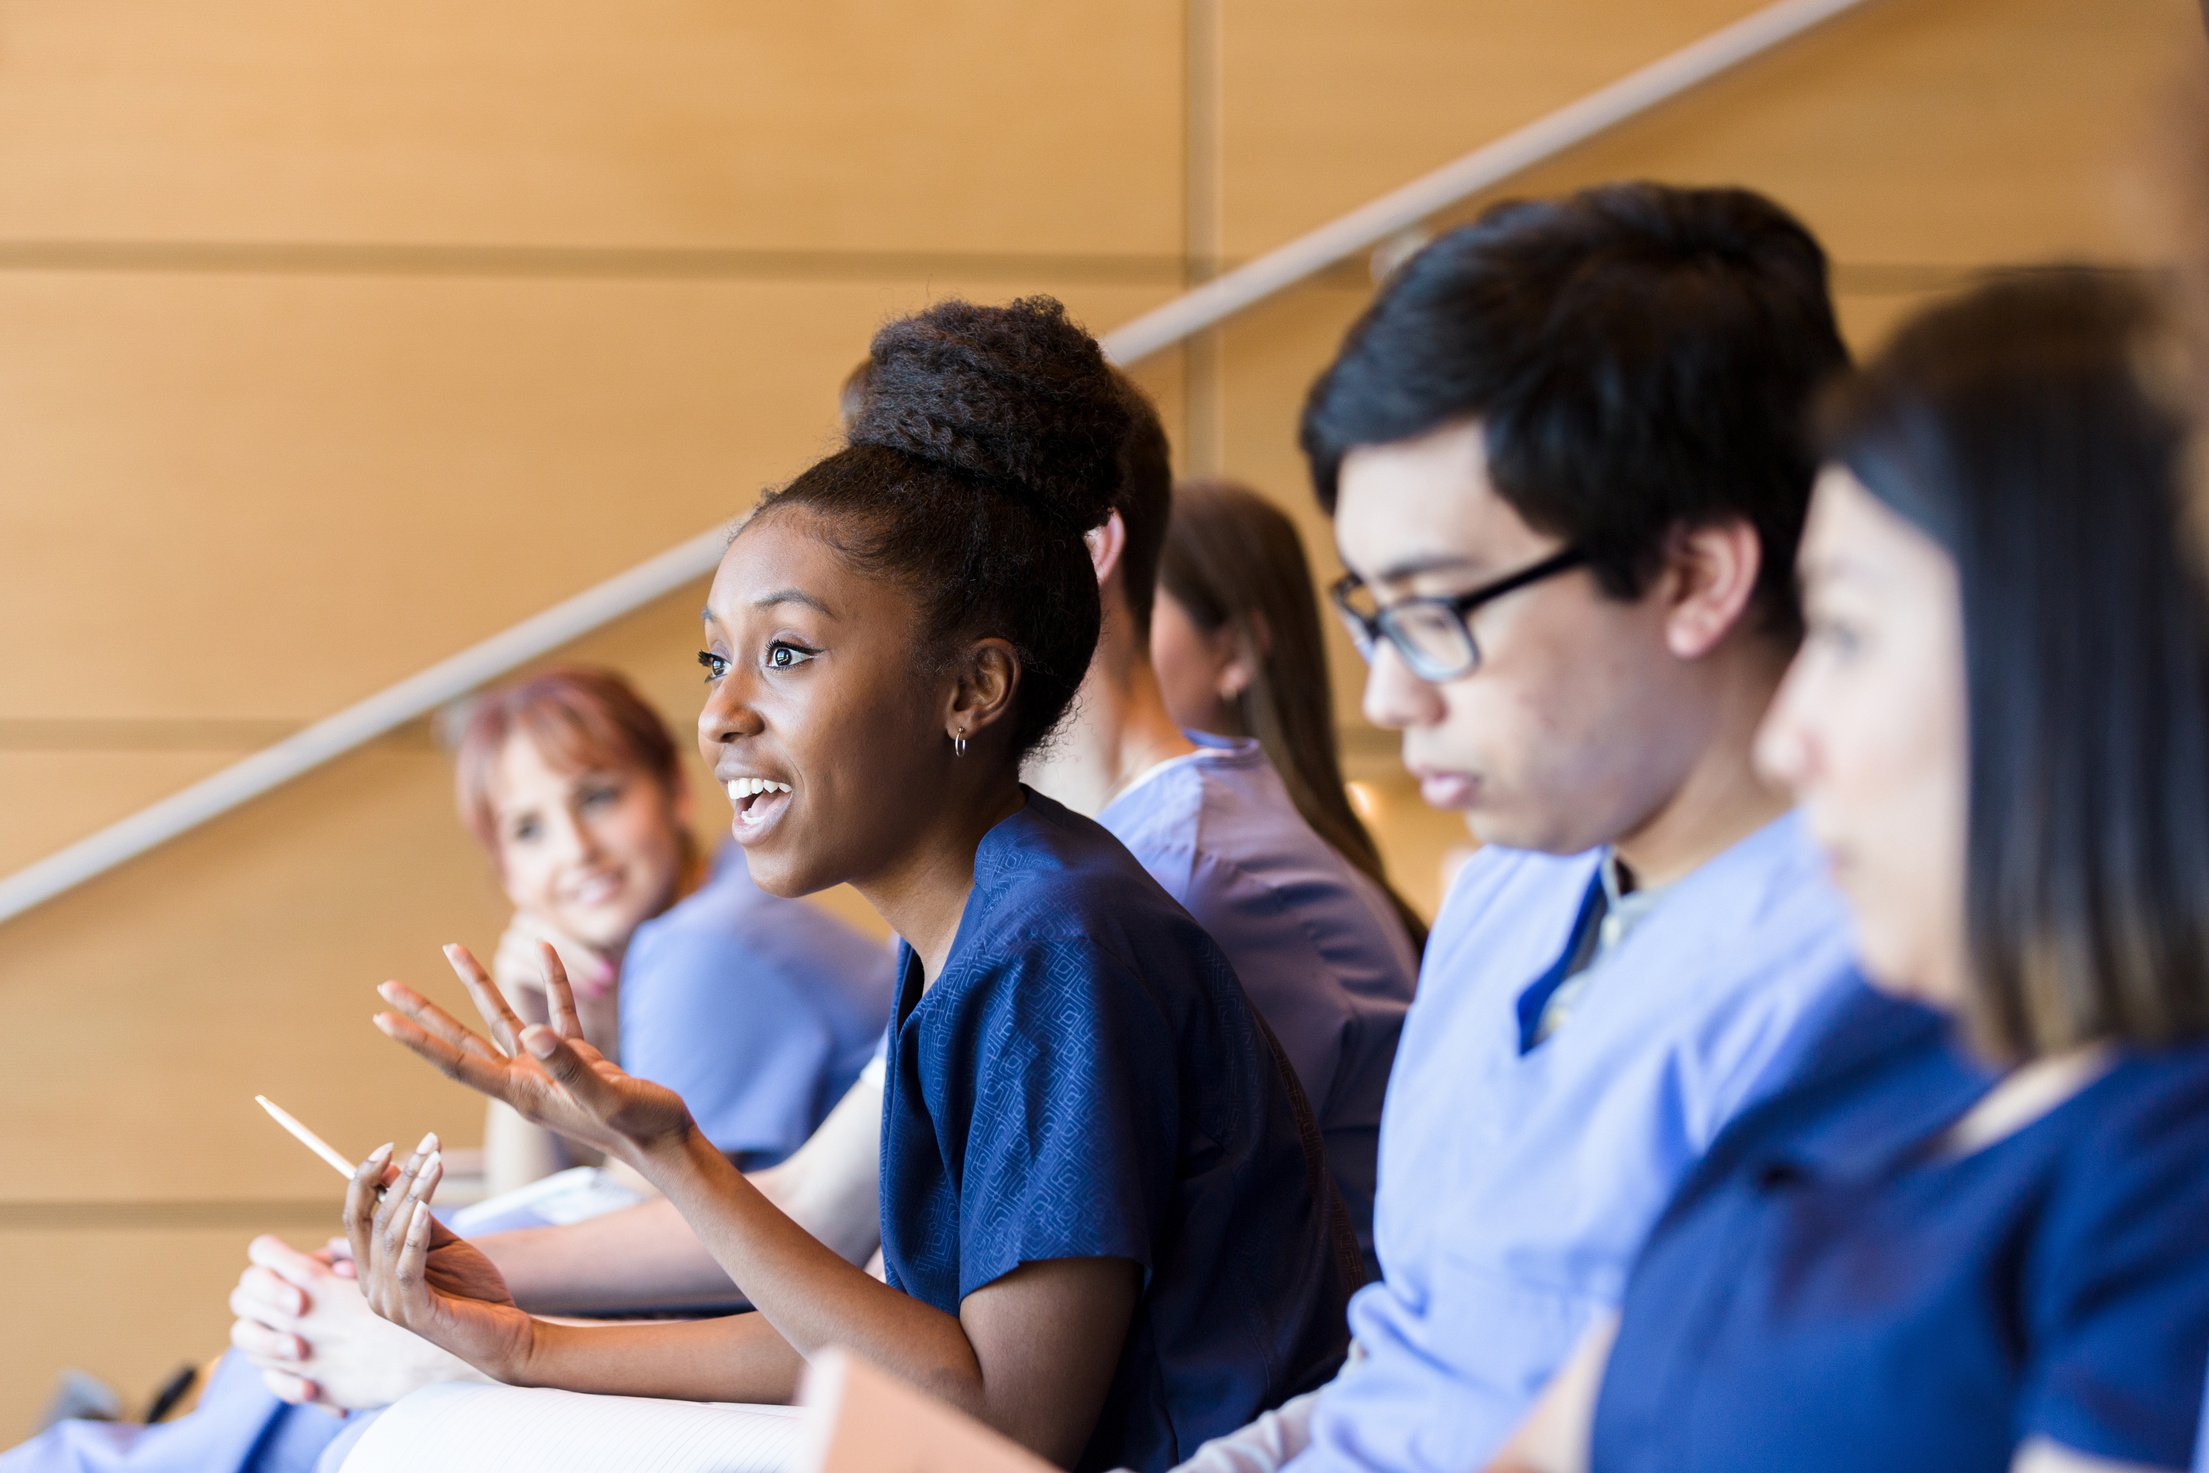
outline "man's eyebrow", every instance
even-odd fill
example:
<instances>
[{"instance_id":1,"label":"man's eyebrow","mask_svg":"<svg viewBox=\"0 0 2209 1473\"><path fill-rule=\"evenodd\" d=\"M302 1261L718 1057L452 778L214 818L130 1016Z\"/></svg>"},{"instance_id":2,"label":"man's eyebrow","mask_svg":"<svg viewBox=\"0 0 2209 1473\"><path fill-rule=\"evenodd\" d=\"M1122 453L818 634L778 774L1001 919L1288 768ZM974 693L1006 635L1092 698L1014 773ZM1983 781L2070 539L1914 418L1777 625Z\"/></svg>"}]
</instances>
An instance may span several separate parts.
<instances>
[{"instance_id":1,"label":"man's eyebrow","mask_svg":"<svg viewBox=\"0 0 2209 1473\"><path fill-rule=\"evenodd\" d=\"M1400 583L1420 576L1444 573L1470 573L1479 571L1484 565L1479 559L1455 553L1433 553L1412 556L1379 570L1367 581L1380 584Z\"/></svg>"}]
</instances>

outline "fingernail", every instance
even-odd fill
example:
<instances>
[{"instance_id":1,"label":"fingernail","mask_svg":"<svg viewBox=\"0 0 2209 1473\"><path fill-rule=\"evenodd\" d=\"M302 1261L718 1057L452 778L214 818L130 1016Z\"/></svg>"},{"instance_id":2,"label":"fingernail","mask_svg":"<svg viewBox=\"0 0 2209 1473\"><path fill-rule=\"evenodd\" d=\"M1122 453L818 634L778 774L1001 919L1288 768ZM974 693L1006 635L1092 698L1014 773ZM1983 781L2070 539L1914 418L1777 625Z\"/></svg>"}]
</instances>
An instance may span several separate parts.
<instances>
[{"instance_id":1,"label":"fingernail","mask_svg":"<svg viewBox=\"0 0 2209 1473\"><path fill-rule=\"evenodd\" d=\"M424 1162L410 1190L410 1195L418 1198L427 1187L432 1177L433 1171L441 1161L441 1152L433 1150Z\"/></svg>"},{"instance_id":2,"label":"fingernail","mask_svg":"<svg viewBox=\"0 0 2209 1473\"><path fill-rule=\"evenodd\" d=\"M534 1025L522 1034L521 1040L528 1051L538 1059L548 1058L556 1050L558 1042L556 1035L548 1028Z\"/></svg>"},{"instance_id":3,"label":"fingernail","mask_svg":"<svg viewBox=\"0 0 2209 1473\"><path fill-rule=\"evenodd\" d=\"M416 1150L416 1155L434 1152L438 1146L438 1140L436 1135L433 1131L424 1135Z\"/></svg>"},{"instance_id":4,"label":"fingernail","mask_svg":"<svg viewBox=\"0 0 2209 1473\"><path fill-rule=\"evenodd\" d=\"M376 988L377 993L386 1000L395 1003L397 1002L397 984L392 981L387 981Z\"/></svg>"},{"instance_id":5,"label":"fingernail","mask_svg":"<svg viewBox=\"0 0 2209 1473\"><path fill-rule=\"evenodd\" d=\"M387 1142L372 1151L366 1161L373 1163L387 1160L394 1150L394 1142Z\"/></svg>"}]
</instances>

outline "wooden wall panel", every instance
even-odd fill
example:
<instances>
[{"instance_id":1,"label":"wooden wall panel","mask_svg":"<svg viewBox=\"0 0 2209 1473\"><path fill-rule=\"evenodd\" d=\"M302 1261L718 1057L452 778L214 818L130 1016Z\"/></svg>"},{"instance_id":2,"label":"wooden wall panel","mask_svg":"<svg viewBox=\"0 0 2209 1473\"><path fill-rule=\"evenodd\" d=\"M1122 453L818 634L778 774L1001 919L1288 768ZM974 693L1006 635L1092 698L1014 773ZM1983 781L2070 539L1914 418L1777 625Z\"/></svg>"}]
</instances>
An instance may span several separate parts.
<instances>
[{"instance_id":1,"label":"wooden wall panel","mask_svg":"<svg viewBox=\"0 0 2209 1473\"><path fill-rule=\"evenodd\" d=\"M1620 176L1747 183L1773 190L1810 219L1843 260L1918 263L1997 262L2059 251L2136 252L2114 184L2138 153L2162 80L2202 46L2201 15L2192 0L1886 0L1506 187L1535 195ZM1349 7L1311 2L1230 14L1226 34L1226 233L1230 255L1264 250L1756 7L1738 0L1642 5L1626 0L1520 0L1475 6L1413 0Z\"/></svg>"},{"instance_id":2,"label":"wooden wall panel","mask_svg":"<svg viewBox=\"0 0 2209 1473\"><path fill-rule=\"evenodd\" d=\"M120 820L246 754L246 749L175 751L131 749L0 750L0 812L8 816L0 831L0 876L20 869L101 826ZM70 737L64 731L51 739L65 743Z\"/></svg>"},{"instance_id":3,"label":"wooden wall panel","mask_svg":"<svg viewBox=\"0 0 2209 1473\"><path fill-rule=\"evenodd\" d=\"M0 711L13 717L308 720L325 714L748 507L760 487L793 473L834 441L834 391L880 321L956 290L991 299L1052 288L1100 330L1158 302L1168 289L949 275L928 281L576 281L0 272L0 392L12 429L0 442L0 544L10 548L11 577L0 581L0 627L17 632L0 674Z\"/></svg>"},{"instance_id":4,"label":"wooden wall panel","mask_svg":"<svg viewBox=\"0 0 2209 1473\"><path fill-rule=\"evenodd\" d=\"M446 939L495 940L504 912L486 864L456 826L442 755L399 740L324 770L223 822L26 916L0 931L0 1020L23 1047L17 1065L0 1078L0 1116L10 1127L2 1201L214 1201L322 1195L335 1181L327 1169L271 1132L250 1098L263 1091L289 1106L349 1153L432 1125L465 1142L478 1138L479 1106L370 1028L376 982L402 976L464 1009L468 1005L435 950Z\"/></svg>"},{"instance_id":5,"label":"wooden wall panel","mask_svg":"<svg viewBox=\"0 0 2209 1473\"><path fill-rule=\"evenodd\" d=\"M2203 14L2191 0L1883 0L1863 13L1525 178L1525 192L1546 193L1652 172L1687 183L1743 182L1768 190L1800 214L1845 266L1967 266L2073 255L2140 260L2159 251L2138 197L2154 184L2146 165L2178 70L2199 60Z\"/></svg>"},{"instance_id":6,"label":"wooden wall panel","mask_svg":"<svg viewBox=\"0 0 2209 1473\"><path fill-rule=\"evenodd\" d=\"M278 0L221 0L182 8L149 0L9 1L0 22L0 240L407 243L570 247L696 247L793 252L963 252L1175 257L1180 249L1181 16L1172 0L1076 0L1042 6L947 0L889 10L864 0L773 7L675 0L450 6L415 0L289 6Z\"/></svg>"},{"instance_id":7,"label":"wooden wall panel","mask_svg":"<svg viewBox=\"0 0 2209 1473\"><path fill-rule=\"evenodd\" d=\"M1378 0L1349 6L1336 0L1275 0L1261 8L1226 6L1222 34L1222 150L1224 247L1230 256L1246 256L1271 248L1757 8L1758 0L1482 0Z\"/></svg>"}]
</instances>

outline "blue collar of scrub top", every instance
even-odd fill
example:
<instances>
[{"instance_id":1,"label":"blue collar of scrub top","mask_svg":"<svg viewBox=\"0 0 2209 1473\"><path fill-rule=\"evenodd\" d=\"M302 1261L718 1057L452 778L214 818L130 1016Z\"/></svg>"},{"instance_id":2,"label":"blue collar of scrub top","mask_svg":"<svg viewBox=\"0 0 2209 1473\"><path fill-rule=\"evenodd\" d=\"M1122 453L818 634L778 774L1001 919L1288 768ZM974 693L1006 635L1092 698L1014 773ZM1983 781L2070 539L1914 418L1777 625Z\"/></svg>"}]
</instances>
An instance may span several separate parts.
<instances>
[{"instance_id":1,"label":"blue collar of scrub top","mask_svg":"<svg viewBox=\"0 0 2209 1473\"><path fill-rule=\"evenodd\" d=\"M1610 857L1607 853L1598 863L1557 959L1520 994L1516 1009L1519 1026L1519 1053L1523 1056L1536 1048L1542 1016L1550 999L1565 982L1575 974L1576 964L1588 951L1607 904Z\"/></svg>"},{"instance_id":2,"label":"blue collar of scrub top","mask_svg":"<svg viewBox=\"0 0 2209 1473\"><path fill-rule=\"evenodd\" d=\"M1770 1189L1806 1177L1867 1180L1890 1174L1924 1152L1999 1081L2002 1072L1971 1056L1959 1040L1953 1019L1937 1010L1883 993L1866 983L1819 1040L1794 1082L1769 1107L1788 1116L1777 1131L1759 1131L1746 1160L1753 1180Z\"/></svg>"},{"instance_id":3,"label":"blue collar of scrub top","mask_svg":"<svg viewBox=\"0 0 2209 1473\"><path fill-rule=\"evenodd\" d=\"M1671 887L1631 888L1631 877L1613 850L1605 850L1598 863L1594 879L1582 901L1559 959L1524 991L1518 1000L1519 1052L1523 1057L1544 1041L1543 1025L1552 1001L1567 984L1593 968L1654 910ZM1574 999L1564 1003L1568 1020Z\"/></svg>"}]
</instances>

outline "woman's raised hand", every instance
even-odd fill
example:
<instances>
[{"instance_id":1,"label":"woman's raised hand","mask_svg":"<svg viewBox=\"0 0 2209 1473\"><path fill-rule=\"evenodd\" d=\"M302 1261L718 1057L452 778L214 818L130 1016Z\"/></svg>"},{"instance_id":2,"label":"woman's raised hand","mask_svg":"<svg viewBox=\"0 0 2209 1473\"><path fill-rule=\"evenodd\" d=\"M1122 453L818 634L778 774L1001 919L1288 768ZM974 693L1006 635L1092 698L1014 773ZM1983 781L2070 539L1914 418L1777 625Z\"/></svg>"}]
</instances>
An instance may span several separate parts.
<instances>
[{"instance_id":1,"label":"woman's raised hand","mask_svg":"<svg viewBox=\"0 0 2209 1473\"><path fill-rule=\"evenodd\" d=\"M493 1039L486 1041L418 994L396 982L386 982L378 992L396 1011L376 1014L375 1025L450 1077L510 1106L523 1116L577 1141L639 1165L657 1146L682 1143L694 1128L687 1107L672 1091L626 1074L585 1040L566 973L557 952L549 945L540 947L551 1026L525 1024L475 958L463 946L451 945L443 951L482 1015Z\"/></svg>"},{"instance_id":2,"label":"woman's raised hand","mask_svg":"<svg viewBox=\"0 0 2209 1473\"><path fill-rule=\"evenodd\" d=\"M443 1172L435 1135L427 1136L388 1185L382 1185L393 1149L387 1144L373 1153L355 1170L345 1198L344 1227L363 1296L378 1315L419 1335L498 1379L513 1380L526 1368L534 1334L534 1320L515 1305L495 1267L480 1252L436 1222L428 1205Z\"/></svg>"}]
</instances>

